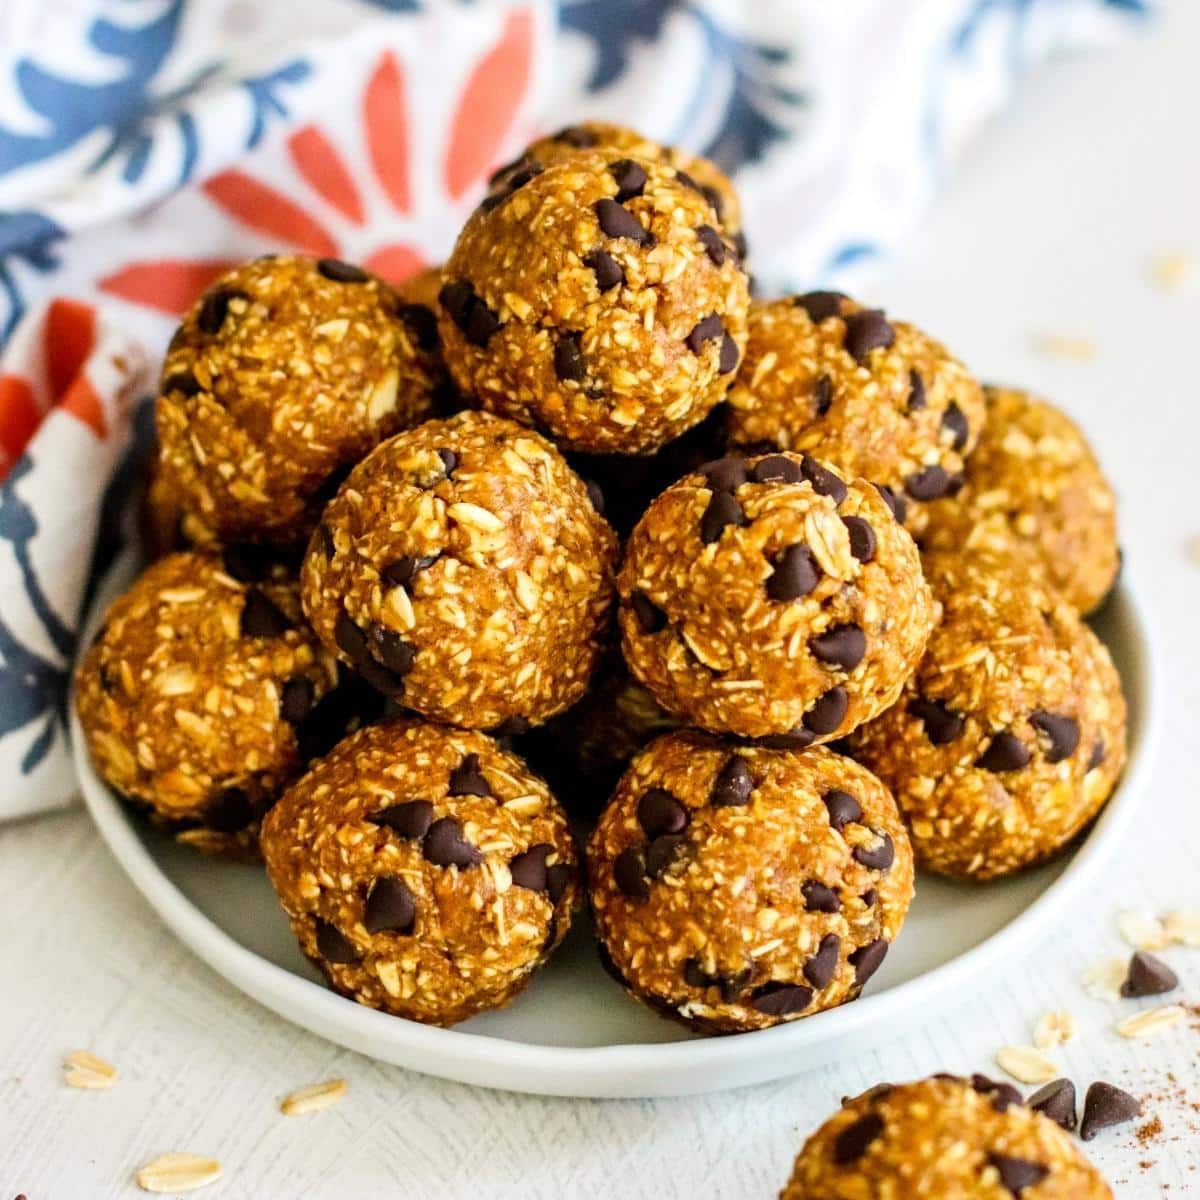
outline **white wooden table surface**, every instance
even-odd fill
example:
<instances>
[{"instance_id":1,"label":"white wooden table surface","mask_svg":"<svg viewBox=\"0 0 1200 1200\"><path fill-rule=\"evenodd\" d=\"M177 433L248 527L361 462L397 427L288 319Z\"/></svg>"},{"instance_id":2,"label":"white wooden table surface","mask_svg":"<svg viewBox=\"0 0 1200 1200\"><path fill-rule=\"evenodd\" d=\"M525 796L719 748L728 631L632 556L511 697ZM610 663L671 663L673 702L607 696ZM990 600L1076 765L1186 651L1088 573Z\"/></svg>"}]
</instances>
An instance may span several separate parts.
<instances>
[{"instance_id":1,"label":"white wooden table surface","mask_svg":"<svg viewBox=\"0 0 1200 1200\"><path fill-rule=\"evenodd\" d=\"M1169 294L1153 286L1146 272L1153 255L1182 248L1200 265L1200 164L1196 127L1200 106L1200 4L1176 0L1155 32L1117 50L1054 67L1029 82L1009 117L977 146L903 259L890 268L874 298L937 333L984 376L1043 388L1083 421L1119 488L1127 559L1150 602L1167 674L1162 748L1129 846L1086 902L1011 977L880 1053L861 1055L849 1044L840 1066L749 1090L664 1101L567 1101L475 1090L381 1066L294 1029L242 997L179 947L128 885L80 811L0 829L0 1199L70 1200L136 1196L132 1170L162 1151L186 1149L219 1157L225 1178L202 1195L225 1198L466 1197L771 1197L782 1183L804 1135L847 1094L876 1082L942 1070L987 1070L999 1045L1029 1041L1031 1022L1047 1007L1069 1007L1082 1034L1060 1054L1065 1069L1080 1084L1103 1077L1142 1093L1164 1132L1141 1146L1130 1126L1099 1137L1088 1149L1123 1198L1200 1193L1200 1088L1200 1022L1191 1021L1153 1042L1131 1043L1113 1034L1114 1005L1086 997L1078 978L1092 960L1124 951L1113 925L1119 907L1200 908L1200 773L1196 729L1200 715L1200 552L1187 551L1200 526L1195 480L1200 449L1200 281ZM110 1092L86 1093L62 1085L60 1057L74 1047L88 1047L120 1066L121 1080ZM333 1076L349 1079L349 1097L333 1110L302 1119L279 1116L277 1099L299 1085ZM1031 348L1037 333L1084 336L1098 347L1091 362L1051 358ZM1185 999L1200 1003L1200 950L1167 952L1183 979Z\"/></svg>"}]
</instances>

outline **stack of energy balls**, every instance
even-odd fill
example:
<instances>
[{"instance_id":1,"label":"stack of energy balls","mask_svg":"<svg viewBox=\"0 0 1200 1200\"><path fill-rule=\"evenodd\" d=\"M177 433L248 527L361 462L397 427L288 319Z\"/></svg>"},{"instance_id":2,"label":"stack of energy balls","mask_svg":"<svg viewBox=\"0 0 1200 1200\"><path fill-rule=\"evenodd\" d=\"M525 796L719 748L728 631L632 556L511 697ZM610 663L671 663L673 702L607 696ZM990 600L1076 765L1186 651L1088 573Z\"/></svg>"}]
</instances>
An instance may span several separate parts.
<instances>
[{"instance_id":1,"label":"stack of energy balls","mask_svg":"<svg viewBox=\"0 0 1200 1200\"><path fill-rule=\"evenodd\" d=\"M217 853L260 854L304 952L345 996L408 1018L445 1026L509 1001L561 942L587 893L604 966L639 1001L702 1032L739 1033L797 1019L857 997L900 932L913 892L914 867L982 882L1052 856L1095 816L1124 763L1126 712L1107 651L1082 619L1106 596L1118 568L1113 495L1081 434L1063 414L1028 394L984 387L924 332L832 291L751 301L737 197L716 166L599 123L562 130L497 172L440 273L398 289L344 261L267 256L230 271L196 303L170 344L157 403L159 445L147 526L170 548L112 607L77 673L78 710L98 772L182 840ZM568 822L591 823L585 870Z\"/></svg>"}]
</instances>

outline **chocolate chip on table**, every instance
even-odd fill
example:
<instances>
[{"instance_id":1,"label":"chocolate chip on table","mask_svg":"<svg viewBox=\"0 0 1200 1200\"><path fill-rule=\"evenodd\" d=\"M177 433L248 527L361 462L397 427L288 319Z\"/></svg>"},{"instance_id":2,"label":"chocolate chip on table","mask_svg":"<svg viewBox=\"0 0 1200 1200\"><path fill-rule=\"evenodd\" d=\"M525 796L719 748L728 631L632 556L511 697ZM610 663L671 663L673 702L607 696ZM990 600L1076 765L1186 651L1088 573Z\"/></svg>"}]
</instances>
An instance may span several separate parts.
<instances>
[{"instance_id":1,"label":"chocolate chip on table","mask_svg":"<svg viewBox=\"0 0 1200 1200\"><path fill-rule=\"evenodd\" d=\"M405 303L397 306L396 315L408 328L412 334L418 349L425 351L431 351L437 348L440 343L436 314L427 305L416 303Z\"/></svg>"},{"instance_id":2,"label":"chocolate chip on table","mask_svg":"<svg viewBox=\"0 0 1200 1200\"><path fill-rule=\"evenodd\" d=\"M888 951L888 942L881 938L866 944L850 954L847 959L855 969L855 983L861 987L874 975L884 960Z\"/></svg>"},{"instance_id":3,"label":"chocolate chip on table","mask_svg":"<svg viewBox=\"0 0 1200 1200\"><path fill-rule=\"evenodd\" d=\"M769 599L781 602L789 602L806 596L816 587L820 577L820 572L813 554L809 547L801 542L788 547L776 560L773 572L766 581L766 589Z\"/></svg>"},{"instance_id":4,"label":"chocolate chip on table","mask_svg":"<svg viewBox=\"0 0 1200 1200\"><path fill-rule=\"evenodd\" d=\"M593 271L598 289L603 293L623 283L625 279L624 271L621 265L613 256L603 249L597 249L586 255L583 260L584 264Z\"/></svg>"},{"instance_id":5,"label":"chocolate chip on table","mask_svg":"<svg viewBox=\"0 0 1200 1200\"><path fill-rule=\"evenodd\" d=\"M719 267L725 262L728 251L724 241L718 231L709 225L701 225L696 230L696 235L698 240L704 248L707 255L713 264Z\"/></svg>"},{"instance_id":6,"label":"chocolate chip on table","mask_svg":"<svg viewBox=\"0 0 1200 1200\"><path fill-rule=\"evenodd\" d=\"M548 890L548 869L546 860L553 851L553 847L546 843L540 843L517 855L510 861L509 868L513 884L533 891L543 892Z\"/></svg>"},{"instance_id":7,"label":"chocolate chip on table","mask_svg":"<svg viewBox=\"0 0 1200 1200\"><path fill-rule=\"evenodd\" d=\"M390 587L403 586L410 584L417 574L433 565L438 556L434 555L421 556L405 555L390 562L380 569L380 576Z\"/></svg>"},{"instance_id":8,"label":"chocolate chip on table","mask_svg":"<svg viewBox=\"0 0 1200 1200\"><path fill-rule=\"evenodd\" d=\"M1031 759L1030 751L1015 735L1007 731L1003 731L994 735L987 749L977 758L975 766L996 773L1008 772L1020 769L1028 765Z\"/></svg>"},{"instance_id":9,"label":"chocolate chip on table","mask_svg":"<svg viewBox=\"0 0 1200 1200\"><path fill-rule=\"evenodd\" d=\"M842 519L849 535L850 549L854 558L861 562L869 562L874 559L877 548L877 538L871 525L863 518L856 516L847 516Z\"/></svg>"},{"instance_id":10,"label":"chocolate chip on table","mask_svg":"<svg viewBox=\"0 0 1200 1200\"><path fill-rule=\"evenodd\" d=\"M837 505L845 500L848 493L847 487L841 479L806 453L801 461L801 474L818 494L831 497Z\"/></svg>"},{"instance_id":11,"label":"chocolate chip on table","mask_svg":"<svg viewBox=\"0 0 1200 1200\"><path fill-rule=\"evenodd\" d=\"M240 632L242 637L280 637L292 628L292 623L279 607L259 589L249 589L246 594L240 620Z\"/></svg>"},{"instance_id":12,"label":"chocolate chip on table","mask_svg":"<svg viewBox=\"0 0 1200 1200\"><path fill-rule=\"evenodd\" d=\"M808 880L802 886L801 891L804 898L806 911L811 912L836 913L841 910L841 901L835 890L816 880Z\"/></svg>"},{"instance_id":13,"label":"chocolate chip on table","mask_svg":"<svg viewBox=\"0 0 1200 1200\"><path fill-rule=\"evenodd\" d=\"M283 719L294 725L304 720L311 710L315 699L315 689L311 680L304 675L297 675L288 679L281 687L280 712Z\"/></svg>"},{"instance_id":14,"label":"chocolate chip on table","mask_svg":"<svg viewBox=\"0 0 1200 1200\"><path fill-rule=\"evenodd\" d=\"M783 455L768 455L755 464L751 472L751 479L757 483L779 481L792 484L801 482L804 477L800 464Z\"/></svg>"},{"instance_id":15,"label":"chocolate chip on table","mask_svg":"<svg viewBox=\"0 0 1200 1200\"><path fill-rule=\"evenodd\" d=\"M242 831L250 824L254 817L253 808L245 790L239 787L229 787L218 793L205 809L204 824L215 831L230 834Z\"/></svg>"},{"instance_id":16,"label":"chocolate chip on table","mask_svg":"<svg viewBox=\"0 0 1200 1200\"><path fill-rule=\"evenodd\" d=\"M1135 998L1166 993L1179 985L1179 978L1172 968L1156 956L1144 951L1136 951L1131 958L1126 977L1120 988L1120 996L1128 998Z\"/></svg>"},{"instance_id":17,"label":"chocolate chip on table","mask_svg":"<svg viewBox=\"0 0 1200 1200\"><path fill-rule=\"evenodd\" d=\"M803 971L805 979L818 991L824 989L833 979L838 967L841 941L838 935L830 933L823 936L816 953L804 964Z\"/></svg>"},{"instance_id":18,"label":"chocolate chip on table","mask_svg":"<svg viewBox=\"0 0 1200 1200\"><path fill-rule=\"evenodd\" d=\"M452 796L472 795L482 797L487 797L493 794L489 784L482 773L478 754L472 753L466 755L458 766L451 771L448 786L448 794Z\"/></svg>"},{"instance_id":19,"label":"chocolate chip on table","mask_svg":"<svg viewBox=\"0 0 1200 1200\"><path fill-rule=\"evenodd\" d=\"M813 322L818 323L832 316L840 315L841 301L847 298L841 293L833 291L813 291L793 297L794 306L804 309Z\"/></svg>"},{"instance_id":20,"label":"chocolate chip on table","mask_svg":"<svg viewBox=\"0 0 1200 1200\"><path fill-rule=\"evenodd\" d=\"M317 269L320 274L331 281L349 283L359 283L367 281L369 277L366 271L357 266L335 258L323 258L318 261Z\"/></svg>"},{"instance_id":21,"label":"chocolate chip on table","mask_svg":"<svg viewBox=\"0 0 1200 1200\"><path fill-rule=\"evenodd\" d=\"M942 745L951 741L961 733L965 723L965 718L947 707L943 702L922 697L917 697L909 702L906 712L922 721L926 736L933 745Z\"/></svg>"},{"instance_id":22,"label":"chocolate chip on table","mask_svg":"<svg viewBox=\"0 0 1200 1200\"><path fill-rule=\"evenodd\" d=\"M651 841L646 848L646 874L651 879L657 879L670 865L685 840L683 834L663 834Z\"/></svg>"},{"instance_id":23,"label":"chocolate chip on table","mask_svg":"<svg viewBox=\"0 0 1200 1200\"><path fill-rule=\"evenodd\" d=\"M910 475L905 482L909 494L915 499L922 501L934 500L947 494L953 486L953 481L944 468L937 464L931 464Z\"/></svg>"},{"instance_id":24,"label":"chocolate chip on table","mask_svg":"<svg viewBox=\"0 0 1200 1200\"><path fill-rule=\"evenodd\" d=\"M804 715L803 722L805 728L818 735L826 735L832 733L843 723L848 707L848 695L845 688L839 684L827 691L817 699Z\"/></svg>"},{"instance_id":25,"label":"chocolate chip on table","mask_svg":"<svg viewBox=\"0 0 1200 1200\"><path fill-rule=\"evenodd\" d=\"M813 393L813 402L814 410L817 416L822 416L826 415L833 402L833 383L828 375L821 375L814 384Z\"/></svg>"},{"instance_id":26,"label":"chocolate chip on table","mask_svg":"<svg viewBox=\"0 0 1200 1200\"><path fill-rule=\"evenodd\" d=\"M425 800L413 800L394 805L382 810L367 818L373 824L384 826L394 831L398 836L408 839L422 839L428 831L433 821L433 803Z\"/></svg>"},{"instance_id":27,"label":"chocolate chip on table","mask_svg":"<svg viewBox=\"0 0 1200 1200\"><path fill-rule=\"evenodd\" d=\"M725 333L722 339L718 359L718 374L727 374L735 370L738 364L740 356L736 342L731 335Z\"/></svg>"},{"instance_id":28,"label":"chocolate chip on table","mask_svg":"<svg viewBox=\"0 0 1200 1200\"><path fill-rule=\"evenodd\" d=\"M316 921L316 946L318 953L325 962L335 964L353 964L359 962L361 955L353 944L332 924L318 917Z\"/></svg>"},{"instance_id":29,"label":"chocolate chip on table","mask_svg":"<svg viewBox=\"0 0 1200 1200\"><path fill-rule=\"evenodd\" d=\"M239 293L220 288L205 294L197 316L197 327L204 333L210 336L216 335L220 330L226 318L230 300Z\"/></svg>"},{"instance_id":30,"label":"chocolate chip on table","mask_svg":"<svg viewBox=\"0 0 1200 1200\"><path fill-rule=\"evenodd\" d=\"M656 606L645 594L636 590L631 596L630 603L642 632L651 635L656 634L667 626L667 617L664 611Z\"/></svg>"},{"instance_id":31,"label":"chocolate chip on table","mask_svg":"<svg viewBox=\"0 0 1200 1200\"><path fill-rule=\"evenodd\" d=\"M923 377L914 369L909 371L909 382L910 386L907 404L908 412L914 412L924 409L926 405L926 390Z\"/></svg>"},{"instance_id":32,"label":"chocolate chip on table","mask_svg":"<svg viewBox=\"0 0 1200 1200\"><path fill-rule=\"evenodd\" d=\"M1002 1185L1015 1197L1020 1197L1026 1188L1034 1187L1049 1174L1049 1168L1041 1164L1017 1157L994 1153L988 1155L988 1163L998 1171Z\"/></svg>"},{"instance_id":33,"label":"chocolate chip on table","mask_svg":"<svg viewBox=\"0 0 1200 1200\"><path fill-rule=\"evenodd\" d=\"M811 1002L813 994L812 989L802 985L777 981L772 981L756 989L749 998L750 1007L763 1014L775 1016L782 1016L803 1011Z\"/></svg>"},{"instance_id":34,"label":"chocolate chip on table","mask_svg":"<svg viewBox=\"0 0 1200 1200\"><path fill-rule=\"evenodd\" d=\"M898 523L903 524L907 514L907 504L904 498L887 485L876 483L874 486Z\"/></svg>"},{"instance_id":35,"label":"chocolate chip on table","mask_svg":"<svg viewBox=\"0 0 1200 1200\"><path fill-rule=\"evenodd\" d=\"M466 867L482 862L482 856L463 836L461 826L455 818L446 816L433 822L423 838L422 847L425 859L436 866L450 866Z\"/></svg>"},{"instance_id":36,"label":"chocolate chip on table","mask_svg":"<svg viewBox=\"0 0 1200 1200\"><path fill-rule=\"evenodd\" d=\"M369 935L385 931L406 934L411 932L415 921L416 907L413 895L403 880L395 876L382 876L375 881L368 895L364 912L364 925Z\"/></svg>"},{"instance_id":37,"label":"chocolate chip on table","mask_svg":"<svg viewBox=\"0 0 1200 1200\"><path fill-rule=\"evenodd\" d=\"M613 878L618 889L627 897L638 899L644 899L649 896L649 883L646 873L646 859L644 849L638 845L624 849L616 858L613 865Z\"/></svg>"},{"instance_id":38,"label":"chocolate chip on table","mask_svg":"<svg viewBox=\"0 0 1200 1200\"><path fill-rule=\"evenodd\" d=\"M1103 1081L1096 1081L1090 1085L1085 1096L1082 1120L1080 1126L1080 1136L1083 1141L1091 1141L1100 1130L1129 1121L1141 1113L1141 1103L1130 1094Z\"/></svg>"},{"instance_id":39,"label":"chocolate chip on table","mask_svg":"<svg viewBox=\"0 0 1200 1200\"><path fill-rule=\"evenodd\" d=\"M1098 767L1104 762L1106 755L1106 746L1103 738L1097 738L1089 758L1087 770L1090 771Z\"/></svg>"},{"instance_id":40,"label":"chocolate chip on table","mask_svg":"<svg viewBox=\"0 0 1200 1200\"><path fill-rule=\"evenodd\" d=\"M473 284L464 280L451 280L444 284L439 292L438 301L470 343L479 347L486 347L491 337L500 327L499 319L476 293Z\"/></svg>"},{"instance_id":41,"label":"chocolate chip on table","mask_svg":"<svg viewBox=\"0 0 1200 1200\"><path fill-rule=\"evenodd\" d=\"M551 904L556 904L565 892L574 874L573 868L569 864L563 863L558 863L547 868L547 890Z\"/></svg>"},{"instance_id":42,"label":"chocolate chip on table","mask_svg":"<svg viewBox=\"0 0 1200 1200\"><path fill-rule=\"evenodd\" d=\"M693 354L700 354L706 342L720 337L726 332L720 315L714 312L707 315L696 324L684 340Z\"/></svg>"},{"instance_id":43,"label":"chocolate chip on table","mask_svg":"<svg viewBox=\"0 0 1200 1200\"><path fill-rule=\"evenodd\" d=\"M841 1131L833 1143L833 1160L835 1164L844 1166L857 1161L864 1155L869 1147L884 1131L884 1119L877 1113L872 1112L867 1114Z\"/></svg>"},{"instance_id":44,"label":"chocolate chip on table","mask_svg":"<svg viewBox=\"0 0 1200 1200\"><path fill-rule=\"evenodd\" d=\"M700 537L703 543L711 544L718 541L724 529L729 526L744 527L748 524L744 511L731 493L714 491L700 522Z\"/></svg>"},{"instance_id":45,"label":"chocolate chip on table","mask_svg":"<svg viewBox=\"0 0 1200 1200\"><path fill-rule=\"evenodd\" d=\"M622 159L608 164L608 170L619 188L616 197L618 204L642 195L647 181L647 175L641 165L631 159Z\"/></svg>"},{"instance_id":46,"label":"chocolate chip on table","mask_svg":"<svg viewBox=\"0 0 1200 1200\"><path fill-rule=\"evenodd\" d=\"M746 462L741 456L732 454L702 465L698 472L704 476L710 488L715 491L734 491L748 480Z\"/></svg>"},{"instance_id":47,"label":"chocolate chip on table","mask_svg":"<svg viewBox=\"0 0 1200 1200\"><path fill-rule=\"evenodd\" d=\"M1073 1131L1077 1126L1076 1094L1073 1082L1065 1078L1060 1078L1045 1085L1028 1098L1027 1105L1033 1110L1041 1113L1067 1131Z\"/></svg>"},{"instance_id":48,"label":"chocolate chip on table","mask_svg":"<svg viewBox=\"0 0 1200 1200\"><path fill-rule=\"evenodd\" d=\"M873 846L860 845L855 847L852 853L853 858L868 869L886 871L893 865L895 857L893 840L888 834L874 831L879 839L878 843Z\"/></svg>"},{"instance_id":49,"label":"chocolate chip on table","mask_svg":"<svg viewBox=\"0 0 1200 1200\"><path fill-rule=\"evenodd\" d=\"M556 343L553 357L556 377L562 381L580 382L586 377L587 370L581 347L580 333L564 333Z\"/></svg>"},{"instance_id":50,"label":"chocolate chip on table","mask_svg":"<svg viewBox=\"0 0 1200 1200\"><path fill-rule=\"evenodd\" d=\"M417 647L378 622L372 622L368 628L366 638L369 651L373 658L396 675L402 676L412 669L417 652Z\"/></svg>"},{"instance_id":51,"label":"chocolate chip on table","mask_svg":"<svg viewBox=\"0 0 1200 1200\"><path fill-rule=\"evenodd\" d=\"M841 833L847 824L861 822L863 815L863 811L858 801L845 791L835 789L824 793L822 798L827 810L831 827L837 832Z\"/></svg>"},{"instance_id":52,"label":"chocolate chip on table","mask_svg":"<svg viewBox=\"0 0 1200 1200\"><path fill-rule=\"evenodd\" d=\"M642 246L654 246L656 239L652 232L645 228L634 215L612 198L604 198L595 202L594 209L601 230L607 237L628 239Z\"/></svg>"},{"instance_id":53,"label":"chocolate chip on table","mask_svg":"<svg viewBox=\"0 0 1200 1200\"><path fill-rule=\"evenodd\" d=\"M1002 1113L1012 1106L1023 1104L1022 1094L1011 1084L993 1080L979 1073L971 1075L970 1083L974 1091L990 1098L992 1106L996 1111Z\"/></svg>"},{"instance_id":54,"label":"chocolate chip on table","mask_svg":"<svg viewBox=\"0 0 1200 1200\"><path fill-rule=\"evenodd\" d=\"M875 349L891 347L895 339L895 331L881 310L868 310L854 312L845 318L845 330L844 347L860 364L864 363L868 354Z\"/></svg>"},{"instance_id":55,"label":"chocolate chip on table","mask_svg":"<svg viewBox=\"0 0 1200 1200\"><path fill-rule=\"evenodd\" d=\"M710 796L710 803L716 807L728 807L743 806L748 803L754 786L752 777L745 759L737 755L733 755L726 762L715 779Z\"/></svg>"},{"instance_id":56,"label":"chocolate chip on table","mask_svg":"<svg viewBox=\"0 0 1200 1200\"><path fill-rule=\"evenodd\" d=\"M1077 748L1080 740L1080 733L1077 721L1067 715L1040 710L1035 710L1030 717L1030 724L1046 739L1047 747L1044 754L1048 762L1057 763L1071 756Z\"/></svg>"},{"instance_id":57,"label":"chocolate chip on table","mask_svg":"<svg viewBox=\"0 0 1200 1200\"><path fill-rule=\"evenodd\" d=\"M860 627L851 622L831 627L822 634L809 640L809 648L814 657L824 664L850 672L861 662L866 650L866 637Z\"/></svg>"},{"instance_id":58,"label":"chocolate chip on table","mask_svg":"<svg viewBox=\"0 0 1200 1200\"><path fill-rule=\"evenodd\" d=\"M942 418L942 428L952 434L952 445L955 450L960 451L966 446L969 435L969 425L966 417L956 403L952 401L947 408Z\"/></svg>"},{"instance_id":59,"label":"chocolate chip on table","mask_svg":"<svg viewBox=\"0 0 1200 1200\"><path fill-rule=\"evenodd\" d=\"M656 787L646 791L639 800L637 807L638 822L648 838L655 838L662 834L679 834L687 825L690 819L687 809L670 791Z\"/></svg>"}]
</instances>

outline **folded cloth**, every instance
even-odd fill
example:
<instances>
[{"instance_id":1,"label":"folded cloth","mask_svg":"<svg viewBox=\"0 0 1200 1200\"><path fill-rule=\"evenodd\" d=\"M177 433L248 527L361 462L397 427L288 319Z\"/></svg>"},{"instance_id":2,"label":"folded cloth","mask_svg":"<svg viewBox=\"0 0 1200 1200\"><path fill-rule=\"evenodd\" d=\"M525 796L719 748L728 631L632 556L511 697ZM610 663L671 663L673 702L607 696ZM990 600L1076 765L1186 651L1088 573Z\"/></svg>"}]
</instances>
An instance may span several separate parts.
<instances>
[{"instance_id":1,"label":"folded cloth","mask_svg":"<svg viewBox=\"0 0 1200 1200\"><path fill-rule=\"evenodd\" d=\"M70 668L87 599L123 536L122 514L146 432L152 371L180 314L209 281L237 260L281 249L351 259L397 281L445 255L490 170L537 134L590 116L629 124L656 138L706 153L735 175L743 196L752 265L766 287L861 286L880 257L908 234L965 140L1004 102L1026 66L1058 49L1100 41L1146 16L1145 0L871 0L834 6L823 0L381 0L194 0L52 5L16 0L0 9L0 770L11 783L0 796L0 819L65 804L74 792L64 724Z\"/></svg>"}]
</instances>

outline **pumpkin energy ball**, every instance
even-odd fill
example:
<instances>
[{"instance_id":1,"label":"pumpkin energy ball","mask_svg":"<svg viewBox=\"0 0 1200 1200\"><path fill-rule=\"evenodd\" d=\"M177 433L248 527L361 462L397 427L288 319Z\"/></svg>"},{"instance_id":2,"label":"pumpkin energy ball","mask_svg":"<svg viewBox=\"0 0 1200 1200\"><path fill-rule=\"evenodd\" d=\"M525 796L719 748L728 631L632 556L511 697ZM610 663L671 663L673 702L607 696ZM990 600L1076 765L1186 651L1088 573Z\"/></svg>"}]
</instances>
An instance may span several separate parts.
<instances>
[{"instance_id":1,"label":"pumpkin energy ball","mask_svg":"<svg viewBox=\"0 0 1200 1200\"><path fill-rule=\"evenodd\" d=\"M728 436L732 446L811 453L846 475L863 477L890 489L910 530L923 527L925 502L952 492L961 482L964 463L978 439L984 419L982 388L969 372L939 344L909 323L889 320L882 311L867 308L836 292L816 292L751 305L750 335L742 368L729 398Z\"/></svg>"},{"instance_id":2,"label":"pumpkin energy ball","mask_svg":"<svg viewBox=\"0 0 1200 1200\"><path fill-rule=\"evenodd\" d=\"M987 388L987 422L977 448L967 463L964 486L956 495L928 505L928 526L922 534L922 544L936 549L1004 547L1015 540L1029 547L1053 583L1076 609L1086 614L1099 606L1116 579L1119 566L1115 496L1082 432L1064 413L1038 397L1013 389Z\"/></svg>"},{"instance_id":3,"label":"pumpkin energy ball","mask_svg":"<svg viewBox=\"0 0 1200 1200\"><path fill-rule=\"evenodd\" d=\"M926 556L926 573L944 613L923 659L896 705L857 732L851 752L891 787L906 818L919 864L942 875L983 879L1005 875L1052 856L1095 816L1113 789L1125 761L1125 706L1117 674L1105 646L1058 594L1025 569L1025 559L989 550L966 553L937 552Z\"/></svg>"},{"instance_id":4,"label":"pumpkin energy ball","mask_svg":"<svg viewBox=\"0 0 1200 1200\"><path fill-rule=\"evenodd\" d=\"M431 421L386 441L356 468L326 510L309 548L301 573L303 607L322 642L375 687L424 716L462 726L518 732L566 708L583 694L600 655L612 598L616 537L595 509L585 487L553 447L535 432L485 413L466 412L449 419Z\"/></svg>"},{"instance_id":5,"label":"pumpkin energy ball","mask_svg":"<svg viewBox=\"0 0 1200 1200\"><path fill-rule=\"evenodd\" d=\"M881 963L903 922L913 893L913 865L907 836L890 793L874 776L848 759L820 747L804 753L737 744L691 730L663 735L635 757L589 841L588 868L595 923L611 972L638 1000L701 1031L723 1033L764 1028L853 1000Z\"/></svg>"},{"instance_id":6,"label":"pumpkin energy ball","mask_svg":"<svg viewBox=\"0 0 1200 1200\"><path fill-rule=\"evenodd\" d=\"M259 541L297 545L309 536L321 509L348 468L387 436L424 418L432 409L434 392L442 378L436 322L430 309L402 302L390 286L356 266L332 259L272 257L248 262L220 278L191 309L168 348L155 414L162 454L178 484L184 507L222 541Z\"/></svg>"},{"instance_id":7,"label":"pumpkin energy ball","mask_svg":"<svg viewBox=\"0 0 1200 1200\"><path fill-rule=\"evenodd\" d=\"M800 747L840 737L891 705L922 654L936 615L914 543L896 519L887 495L861 479L847 482L809 455L778 454L746 460L733 456L713 462L671 486L653 502L631 536L619 577L622 646L631 671L664 708L686 721L713 731L772 738L776 745Z\"/></svg>"},{"instance_id":8,"label":"pumpkin energy ball","mask_svg":"<svg viewBox=\"0 0 1200 1200\"><path fill-rule=\"evenodd\" d=\"M440 325L448 365L459 388L486 409L544 429L567 449L591 453L652 451L699 422L726 394L744 348L749 286L735 253L715 225L709 202L659 162L598 151L582 151L540 170L537 163L515 174L470 217L444 270Z\"/></svg>"},{"instance_id":9,"label":"pumpkin energy ball","mask_svg":"<svg viewBox=\"0 0 1200 1200\"><path fill-rule=\"evenodd\" d=\"M1112 1200L1112 1191L1067 1135L1053 1120L1021 1104L1015 1090L977 1076L971 1081L937 1075L927 1080L898 1085L882 1084L845 1103L805 1142L779 1200L1098 1200Z\"/></svg>"},{"instance_id":10,"label":"pumpkin energy ball","mask_svg":"<svg viewBox=\"0 0 1200 1200\"><path fill-rule=\"evenodd\" d=\"M325 973L334 988L360 1003L420 1022L446 1026L510 1002L564 937L580 899L576 854L564 813L542 781L485 735L405 719L366 727L340 743L285 793L264 822L262 841L267 870L305 955Z\"/></svg>"},{"instance_id":11,"label":"pumpkin energy ball","mask_svg":"<svg viewBox=\"0 0 1200 1200\"><path fill-rule=\"evenodd\" d=\"M97 773L125 796L148 807L153 817L179 832L179 839L213 851L251 851L256 843L257 823L282 786L301 769L299 735L309 713L335 682L335 665L303 622L295 580L276 568L252 583L238 565L210 553L180 552L158 559L106 613L100 632L78 666L75 703Z\"/></svg>"}]
</instances>

